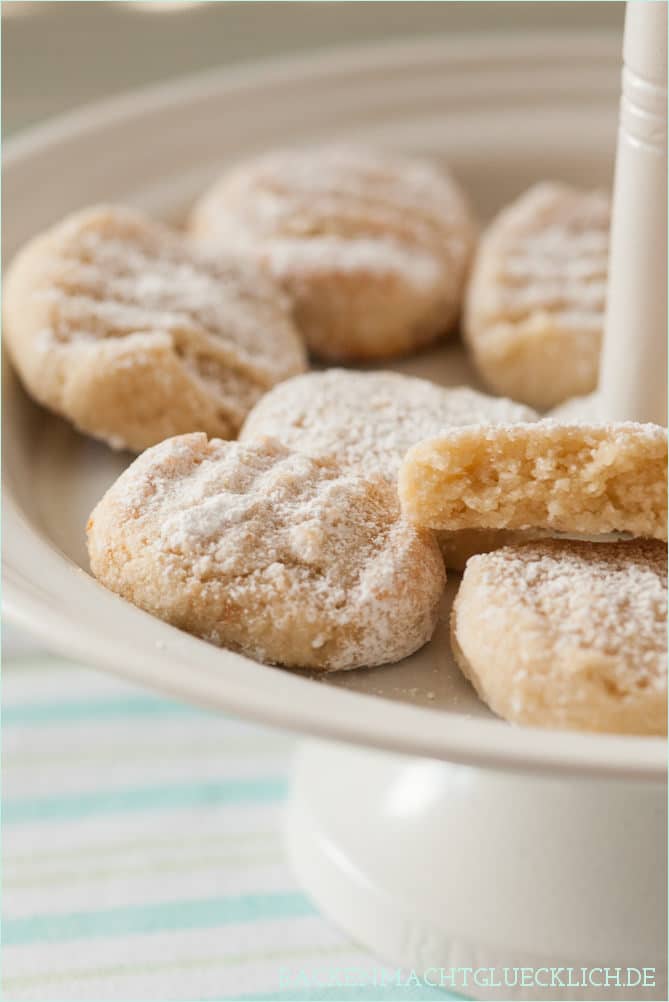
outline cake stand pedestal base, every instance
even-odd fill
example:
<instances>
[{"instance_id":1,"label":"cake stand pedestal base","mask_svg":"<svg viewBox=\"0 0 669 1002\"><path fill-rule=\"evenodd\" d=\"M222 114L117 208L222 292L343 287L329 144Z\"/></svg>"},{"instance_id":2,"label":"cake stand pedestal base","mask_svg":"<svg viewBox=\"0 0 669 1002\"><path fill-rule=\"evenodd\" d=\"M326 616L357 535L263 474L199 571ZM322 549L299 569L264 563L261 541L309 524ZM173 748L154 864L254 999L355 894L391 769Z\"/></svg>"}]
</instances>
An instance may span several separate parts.
<instances>
[{"instance_id":1,"label":"cake stand pedestal base","mask_svg":"<svg viewBox=\"0 0 669 1002\"><path fill-rule=\"evenodd\" d=\"M286 821L287 848L298 880L324 914L393 969L413 970L426 981L477 999L667 999L666 790L661 783L552 777L473 768L306 740L299 749ZM517 976L513 968L534 968L536 980L529 985L507 985ZM609 968L609 987L598 986L605 974L599 968ZM645 984L634 985L646 967Z\"/></svg>"}]
</instances>

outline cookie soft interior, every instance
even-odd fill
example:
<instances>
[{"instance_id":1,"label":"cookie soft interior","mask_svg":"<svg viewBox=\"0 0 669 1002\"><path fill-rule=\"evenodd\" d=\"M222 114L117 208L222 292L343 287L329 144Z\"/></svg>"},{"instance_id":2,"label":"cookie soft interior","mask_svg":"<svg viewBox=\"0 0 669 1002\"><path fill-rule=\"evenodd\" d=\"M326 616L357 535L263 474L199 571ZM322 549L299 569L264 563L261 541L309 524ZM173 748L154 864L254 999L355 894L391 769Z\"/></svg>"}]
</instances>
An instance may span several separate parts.
<instances>
[{"instance_id":1,"label":"cookie soft interior","mask_svg":"<svg viewBox=\"0 0 669 1002\"><path fill-rule=\"evenodd\" d=\"M501 528L510 529L538 528L564 532L596 534L620 531L660 539L667 538L667 431L657 426L626 423L615 425L560 425L547 422L501 426L454 428L441 437L420 443L409 452L400 471L399 487L403 508L418 524L434 529Z\"/></svg>"}]
</instances>

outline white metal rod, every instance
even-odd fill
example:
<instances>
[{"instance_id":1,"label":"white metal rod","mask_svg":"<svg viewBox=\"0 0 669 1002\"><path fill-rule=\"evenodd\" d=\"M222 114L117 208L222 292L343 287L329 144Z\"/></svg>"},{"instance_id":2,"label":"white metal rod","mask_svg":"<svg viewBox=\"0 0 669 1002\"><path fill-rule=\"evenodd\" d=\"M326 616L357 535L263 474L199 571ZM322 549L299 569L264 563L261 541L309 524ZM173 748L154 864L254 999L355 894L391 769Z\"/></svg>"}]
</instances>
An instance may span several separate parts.
<instances>
[{"instance_id":1,"label":"white metal rod","mask_svg":"<svg viewBox=\"0 0 669 1002\"><path fill-rule=\"evenodd\" d=\"M663 0L628 0L623 55L622 93L615 174L606 320L600 375L600 408L603 419L649 421L665 425L667 414L667 3Z\"/></svg>"}]
</instances>

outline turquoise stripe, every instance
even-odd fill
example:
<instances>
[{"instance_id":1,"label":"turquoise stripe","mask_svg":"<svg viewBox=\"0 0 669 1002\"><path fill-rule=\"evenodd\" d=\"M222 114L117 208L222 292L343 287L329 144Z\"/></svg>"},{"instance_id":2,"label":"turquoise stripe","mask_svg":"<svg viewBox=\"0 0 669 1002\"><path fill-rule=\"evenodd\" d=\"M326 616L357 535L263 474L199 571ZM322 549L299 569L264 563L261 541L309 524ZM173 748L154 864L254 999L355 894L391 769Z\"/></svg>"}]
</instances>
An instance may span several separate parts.
<instances>
[{"instance_id":1,"label":"turquoise stripe","mask_svg":"<svg viewBox=\"0 0 669 1002\"><path fill-rule=\"evenodd\" d=\"M36 701L2 708L2 722L4 726L18 724L22 725L67 722L78 720L144 716L166 716L188 714L197 714L208 712L185 704L149 696L128 696L66 701Z\"/></svg>"},{"instance_id":2,"label":"turquoise stripe","mask_svg":"<svg viewBox=\"0 0 669 1002\"><path fill-rule=\"evenodd\" d=\"M298 987L275 992L221 998L218 996L204 1002L460 1002L463 996L427 985L411 985L403 986L390 983L385 986L368 985L344 987L333 986L304 988ZM342 969L338 974L343 981L346 972ZM332 968L333 978L337 975L337 969Z\"/></svg>"},{"instance_id":3,"label":"turquoise stripe","mask_svg":"<svg viewBox=\"0 0 669 1002\"><path fill-rule=\"evenodd\" d=\"M93 815L223 804L276 801L285 798L287 791L287 781L282 776L257 778L195 784L184 783L49 797L8 799L2 803L2 819L5 824L25 822L77 819Z\"/></svg>"},{"instance_id":4,"label":"turquoise stripe","mask_svg":"<svg viewBox=\"0 0 669 1002\"><path fill-rule=\"evenodd\" d=\"M235 897L175 901L158 905L128 907L54 915L39 915L3 921L2 936L4 945L23 945L46 941L59 942L104 937L138 935L159 932L215 927L228 924L310 916L316 913L314 907L303 894L287 893L251 894Z\"/></svg>"}]
</instances>

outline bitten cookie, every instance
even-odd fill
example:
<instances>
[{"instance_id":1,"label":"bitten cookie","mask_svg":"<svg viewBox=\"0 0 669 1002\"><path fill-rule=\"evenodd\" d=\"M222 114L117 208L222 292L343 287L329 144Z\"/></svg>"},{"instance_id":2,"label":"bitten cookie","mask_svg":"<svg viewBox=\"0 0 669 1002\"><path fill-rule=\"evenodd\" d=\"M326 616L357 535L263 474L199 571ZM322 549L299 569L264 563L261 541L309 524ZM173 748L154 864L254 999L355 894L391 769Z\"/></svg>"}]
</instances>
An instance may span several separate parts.
<instances>
[{"instance_id":1,"label":"bitten cookie","mask_svg":"<svg viewBox=\"0 0 669 1002\"><path fill-rule=\"evenodd\" d=\"M232 247L259 262L286 289L292 299L297 325L313 354L332 360L385 358L409 353L453 329L462 304L465 278L474 243L475 229L463 192L447 172L428 162L362 149L328 148L274 152L242 164L223 176L196 204L189 225L194 236L223 248Z\"/></svg>"},{"instance_id":2,"label":"bitten cookie","mask_svg":"<svg viewBox=\"0 0 669 1002\"><path fill-rule=\"evenodd\" d=\"M596 543L551 540L503 548L469 560L451 613L452 643L456 660L479 694L495 713L515 723L547 727L642 734L666 734L667 706L667 547L655 541Z\"/></svg>"},{"instance_id":3,"label":"bitten cookie","mask_svg":"<svg viewBox=\"0 0 669 1002\"><path fill-rule=\"evenodd\" d=\"M382 478L367 478L294 452L271 440L246 444L217 440L198 433L172 438L146 451L122 474L94 510L87 526L91 571L108 588L147 611L186 631L268 663L327 670L346 669L398 661L425 645L434 630L445 579L442 559L432 534L417 530L401 516L395 490Z\"/></svg>"},{"instance_id":4,"label":"bitten cookie","mask_svg":"<svg viewBox=\"0 0 669 1002\"><path fill-rule=\"evenodd\" d=\"M543 421L527 424L453 428L438 438L424 441L409 451L399 472L399 492L403 510L416 524L433 529L533 529L592 535L616 532L667 540L667 430L656 425L628 423L596 425L566 425Z\"/></svg>"},{"instance_id":5,"label":"bitten cookie","mask_svg":"<svg viewBox=\"0 0 669 1002\"><path fill-rule=\"evenodd\" d=\"M599 355L603 326L608 263L609 199L603 192L576 190L560 184L542 183L530 189L497 217L481 238L468 287L464 317L464 334L481 375L492 390L545 410L570 397L590 392L597 383Z\"/></svg>"},{"instance_id":6,"label":"bitten cookie","mask_svg":"<svg viewBox=\"0 0 669 1002\"><path fill-rule=\"evenodd\" d=\"M489 397L466 387L443 388L425 380L387 371L361 373L343 369L331 369L324 372L312 372L285 381L263 397L247 417L240 436L244 442L268 436L276 437L287 446L318 458L333 458L342 465L372 476L380 474L395 484L402 459L409 448L424 438L441 433L445 427L479 422L491 424L533 420L537 415L531 409L502 398ZM456 533L442 532L438 538L448 567L462 568L469 555L509 542L511 534L467 532Z\"/></svg>"},{"instance_id":7,"label":"bitten cookie","mask_svg":"<svg viewBox=\"0 0 669 1002\"><path fill-rule=\"evenodd\" d=\"M30 242L17 256L7 274L4 292L4 324L7 347L24 386L37 401L66 418L83 431L116 447L140 450L176 433L200 430L226 438L235 436L246 414L261 395L275 383L306 368L304 350L281 292L252 265L205 257L180 236L136 211L115 207L95 207L75 214Z\"/></svg>"}]
</instances>

